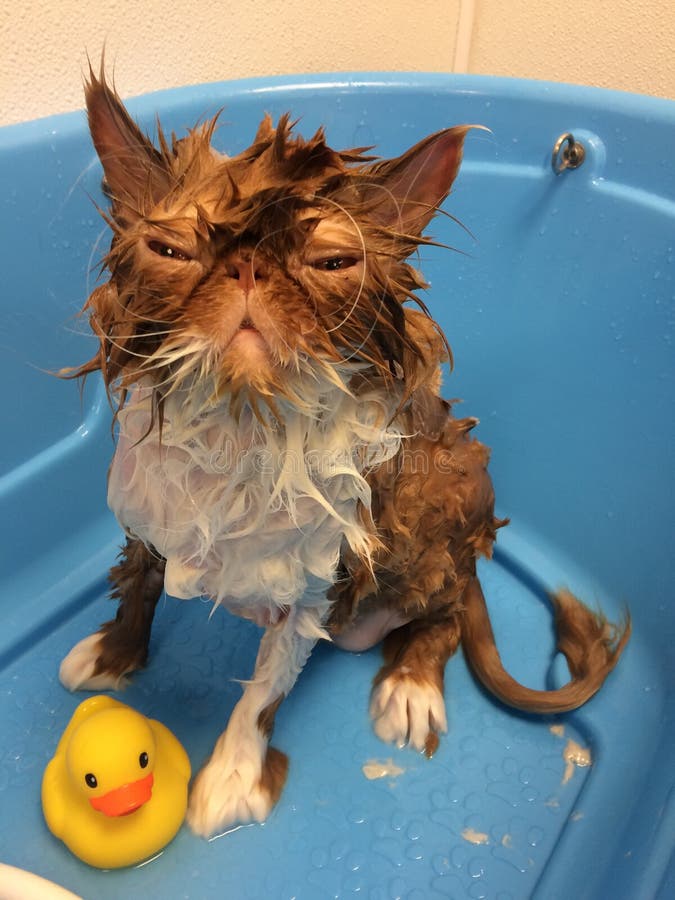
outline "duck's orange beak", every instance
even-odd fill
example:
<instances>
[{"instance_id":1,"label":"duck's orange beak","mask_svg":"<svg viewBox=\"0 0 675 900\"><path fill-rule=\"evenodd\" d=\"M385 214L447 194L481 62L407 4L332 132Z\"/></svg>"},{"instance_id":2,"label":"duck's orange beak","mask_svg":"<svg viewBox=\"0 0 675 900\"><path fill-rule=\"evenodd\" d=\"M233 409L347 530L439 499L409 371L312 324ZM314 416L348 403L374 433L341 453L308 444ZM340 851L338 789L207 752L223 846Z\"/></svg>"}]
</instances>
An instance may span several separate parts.
<instances>
[{"instance_id":1,"label":"duck's orange beak","mask_svg":"<svg viewBox=\"0 0 675 900\"><path fill-rule=\"evenodd\" d=\"M94 809L111 817L123 816L134 812L151 799L154 780L153 774L151 773L142 779L121 786L99 797L90 798L90 803Z\"/></svg>"}]
</instances>

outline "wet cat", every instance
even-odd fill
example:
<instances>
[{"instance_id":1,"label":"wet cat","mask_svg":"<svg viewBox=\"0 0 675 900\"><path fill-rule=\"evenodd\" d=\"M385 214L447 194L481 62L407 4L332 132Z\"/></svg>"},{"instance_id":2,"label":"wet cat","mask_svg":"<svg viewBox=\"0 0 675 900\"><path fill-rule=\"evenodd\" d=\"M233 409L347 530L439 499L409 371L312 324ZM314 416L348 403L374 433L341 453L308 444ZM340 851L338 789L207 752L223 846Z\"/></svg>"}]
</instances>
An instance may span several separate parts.
<instances>
[{"instance_id":1,"label":"wet cat","mask_svg":"<svg viewBox=\"0 0 675 900\"><path fill-rule=\"evenodd\" d=\"M458 174L467 125L433 133L396 159L378 160L361 150L333 151L321 130L308 140L297 135L288 118L264 119L250 147L231 159L212 149L215 119L170 142L160 130L156 147L137 127L104 77L92 74L85 90L90 126L111 199L112 246L106 260L110 280L95 289L86 306L100 345L97 355L71 375L101 372L115 409L119 437L109 476L109 502L128 537L111 574L112 595L119 603L116 618L77 645L61 664L60 677L69 689L112 689L145 663L155 605L163 590L181 599L202 595L265 627L252 679L191 790L188 821L196 832L207 836L232 823L264 819L282 790L288 759L268 744L277 710L320 638L349 650L363 650L384 639L385 662L373 685L370 711L378 736L432 754L447 726L443 693L444 666L461 641L475 673L502 701L523 709L550 713L578 707L599 688L629 639L629 621L617 630L564 591L553 597L561 651L567 656L572 680L556 692L530 690L513 681L501 666L476 570L476 557L490 555L497 528L487 449L470 435L476 419L456 419L440 392L440 365L451 354L447 341L417 294L426 284L408 261Z\"/></svg>"}]
</instances>

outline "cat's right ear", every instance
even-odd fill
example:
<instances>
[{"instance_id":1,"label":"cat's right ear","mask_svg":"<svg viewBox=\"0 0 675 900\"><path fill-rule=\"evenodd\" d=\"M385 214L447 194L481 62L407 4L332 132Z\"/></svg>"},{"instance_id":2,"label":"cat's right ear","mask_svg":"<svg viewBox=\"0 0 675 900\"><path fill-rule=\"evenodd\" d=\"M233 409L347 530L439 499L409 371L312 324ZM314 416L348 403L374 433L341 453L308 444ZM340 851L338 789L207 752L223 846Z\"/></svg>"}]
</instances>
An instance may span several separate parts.
<instances>
[{"instance_id":1,"label":"cat's right ear","mask_svg":"<svg viewBox=\"0 0 675 900\"><path fill-rule=\"evenodd\" d=\"M379 161L362 170L362 181L361 194L371 205L370 215L382 225L404 234L421 235L441 204L449 194L461 164L464 140L468 132L473 129L489 130L479 125L462 125L446 129L428 136L397 158Z\"/></svg>"},{"instance_id":2,"label":"cat's right ear","mask_svg":"<svg viewBox=\"0 0 675 900\"><path fill-rule=\"evenodd\" d=\"M141 216L170 190L170 177L163 157L132 119L114 89L108 85L102 73L98 78L90 67L89 77L85 84L85 95L89 126L93 142L104 170L107 190L112 202L113 216L128 222Z\"/></svg>"}]
</instances>

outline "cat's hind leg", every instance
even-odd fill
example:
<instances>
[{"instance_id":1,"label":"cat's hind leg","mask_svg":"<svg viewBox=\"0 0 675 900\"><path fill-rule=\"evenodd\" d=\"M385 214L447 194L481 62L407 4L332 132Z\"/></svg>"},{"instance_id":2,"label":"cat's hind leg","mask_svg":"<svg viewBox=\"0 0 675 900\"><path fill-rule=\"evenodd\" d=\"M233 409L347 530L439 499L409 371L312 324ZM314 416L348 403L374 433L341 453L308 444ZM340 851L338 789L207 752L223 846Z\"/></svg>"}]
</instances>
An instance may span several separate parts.
<instances>
[{"instance_id":1,"label":"cat's hind leg","mask_svg":"<svg viewBox=\"0 0 675 900\"><path fill-rule=\"evenodd\" d=\"M462 634L457 614L438 614L426 619L416 619L391 632L384 640L383 648L385 663L375 678L371 695L370 712L376 734L385 741L395 743L400 747L408 745L431 757L438 746L440 733L447 731L447 719L443 694L445 665L456 650Z\"/></svg>"},{"instance_id":2,"label":"cat's hind leg","mask_svg":"<svg viewBox=\"0 0 675 900\"><path fill-rule=\"evenodd\" d=\"M115 619L104 624L99 631L77 643L61 663L59 674L61 682L70 690L103 690L116 689L123 685L126 676L146 664L152 623L157 602L163 591L165 561L150 550L139 540L129 539L121 552L118 563L110 571L111 598L119 601Z\"/></svg>"}]
</instances>

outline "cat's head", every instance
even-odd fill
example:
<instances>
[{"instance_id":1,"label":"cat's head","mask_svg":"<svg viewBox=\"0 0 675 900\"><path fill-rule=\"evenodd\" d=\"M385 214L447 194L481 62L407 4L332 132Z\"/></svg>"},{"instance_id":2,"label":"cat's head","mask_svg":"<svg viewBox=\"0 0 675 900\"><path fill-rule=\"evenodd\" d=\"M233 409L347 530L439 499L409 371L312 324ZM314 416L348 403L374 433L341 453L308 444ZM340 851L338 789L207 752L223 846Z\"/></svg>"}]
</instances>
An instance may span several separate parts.
<instances>
[{"instance_id":1,"label":"cat's head","mask_svg":"<svg viewBox=\"0 0 675 900\"><path fill-rule=\"evenodd\" d=\"M459 168L467 126L448 129L427 137L398 158L383 161L364 155L364 150L334 151L327 145L323 129L307 140L296 135L286 115L276 125L266 116L249 148L230 159L211 148L217 120L198 126L181 140L159 133L156 147L137 127L112 88L92 73L85 89L91 134L104 170L111 206L108 220L114 235L106 260L110 281L95 290L88 302L92 326L100 341L99 353L77 373L101 370L109 389L124 391L138 381L154 384L160 399L179 385L208 380L215 394L257 398L289 396L298 373L314 366L334 366L350 361L413 390L426 350L407 327L403 306L425 282L405 260L424 239L422 232L448 193Z\"/></svg>"}]
</instances>

